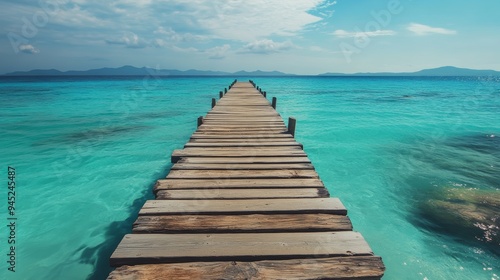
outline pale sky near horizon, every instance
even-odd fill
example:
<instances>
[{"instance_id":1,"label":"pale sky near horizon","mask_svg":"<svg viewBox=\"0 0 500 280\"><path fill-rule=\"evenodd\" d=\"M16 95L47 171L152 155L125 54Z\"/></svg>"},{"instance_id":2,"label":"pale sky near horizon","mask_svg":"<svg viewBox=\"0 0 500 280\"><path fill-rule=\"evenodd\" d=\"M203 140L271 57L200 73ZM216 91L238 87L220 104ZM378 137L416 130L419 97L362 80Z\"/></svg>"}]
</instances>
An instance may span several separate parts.
<instances>
[{"instance_id":1,"label":"pale sky near horizon","mask_svg":"<svg viewBox=\"0 0 500 280\"><path fill-rule=\"evenodd\" d=\"M195 69L233 72L241 70L279 71L297 74L316 74L328 72L407 72L443 66L500 70L500 0L469 1L457 0L287 0L183 0L124 0L110 1L78 0L0 1L0 74L36 69L81 70L128 65L181 70Z\"/></svg>"}]
</instances>

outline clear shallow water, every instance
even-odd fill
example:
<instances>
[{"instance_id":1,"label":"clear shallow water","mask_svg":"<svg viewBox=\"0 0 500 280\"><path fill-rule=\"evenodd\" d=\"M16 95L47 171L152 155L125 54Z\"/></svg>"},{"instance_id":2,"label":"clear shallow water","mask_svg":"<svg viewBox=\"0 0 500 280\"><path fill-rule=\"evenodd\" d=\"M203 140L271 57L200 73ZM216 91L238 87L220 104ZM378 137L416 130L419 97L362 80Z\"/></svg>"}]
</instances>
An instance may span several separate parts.
<instances>
[{"instance_id":1,"label":"clear shallow water","mask_svg":"<svg viewBox=\"0 0 500 280\"><path fill-rule=\"evenodd\" d=\"M376 254L382 256L387 267L385 279L498 279L500 274L498 231L498 198L500 185L500 80L485 78L346 78L293 77L289 78L253 78L259 86L278 99L278 110L284 118L294 116L298 120L296 137L304 146L322 179L334 196L340 197L347 207L356 231L362 232ZM173 149L181 148L195 129L196 118L210 110L210 99L231 82L232 78L140 78L97 78L19 79L3 79L0 83L0 115L2 120L0 146L3 170L12 165L17 171L18 262L15 275L2 268L0 279L102 279L109 273L108 258L123 235L129 231L138 211L146 199L152 198L151 189L155 180L168 174L170 154ZM491 219L470 226L470 220L457 220L453 213L463 216L472 212ZM0 195L6 199L6 190L2 188ZM4 256L6 244L1 244L1 251Z\"/></svg>"}]
</instances>

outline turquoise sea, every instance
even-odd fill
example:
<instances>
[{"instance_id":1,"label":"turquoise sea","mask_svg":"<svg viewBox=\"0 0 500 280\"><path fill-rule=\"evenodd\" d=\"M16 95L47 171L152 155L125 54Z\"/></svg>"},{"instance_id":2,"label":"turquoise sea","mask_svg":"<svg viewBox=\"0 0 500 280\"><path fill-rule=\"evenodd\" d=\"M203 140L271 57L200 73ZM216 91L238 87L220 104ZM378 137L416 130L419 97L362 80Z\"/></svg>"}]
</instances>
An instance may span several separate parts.
<instances>
[{"instance_id":1,"label":"turquoise sea","mask_svg":"<svg viewBox=\"0 0 500 280\"><path fill-rule=\"evenodd\" d=\"M500 279L500 78L482 77L291 77L269 78L242 77L238 80L252 79L271 96L278 97L278 110L284 118L297 117L296 139L301 142L332 195L341 199L347 207L355 229L363 234L376 254L382 257L387 267L385 279ZM124 234L128 233L144 200L152 198L151 190L154 182L169 172L171 151L182 147L196 127L196 118L209 110L212 97L234 80L229 77L163 78L147 77L0 78L0 154L3 186L0 191L0 218L5 226L0 227L0 279L104 279L110 271L108 258ZM15 168L16 272L8 272L9 236L8 189L8 166Z\"/></svg>"}]
</instances>

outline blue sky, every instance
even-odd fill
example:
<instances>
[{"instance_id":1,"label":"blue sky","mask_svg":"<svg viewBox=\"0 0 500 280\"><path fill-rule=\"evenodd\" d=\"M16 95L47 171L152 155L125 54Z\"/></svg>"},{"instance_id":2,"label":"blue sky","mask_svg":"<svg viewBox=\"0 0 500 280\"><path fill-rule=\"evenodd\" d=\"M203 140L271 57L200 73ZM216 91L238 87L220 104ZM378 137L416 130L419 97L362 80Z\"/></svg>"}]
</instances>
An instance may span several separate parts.
<instances>
[{"instance_id":1,"label":"blue sky","mask_svg":"<svg viewBox=\"0 0 500 280\"><path fill-rule=\"evenodd\" d=\"M287 0L127 0L109 1L75 0L6 1L0 0L0 74L13 71L37 69L82 70L104 67L116 67L127 65L186 70L191 69L230 71L274 70L299 74L315 74L327 72L374 72L387 71L404 72L449 65L468 68L500 70L500 16L500 0L465 1L436 0Z\"/></svg>"}]
</instances>

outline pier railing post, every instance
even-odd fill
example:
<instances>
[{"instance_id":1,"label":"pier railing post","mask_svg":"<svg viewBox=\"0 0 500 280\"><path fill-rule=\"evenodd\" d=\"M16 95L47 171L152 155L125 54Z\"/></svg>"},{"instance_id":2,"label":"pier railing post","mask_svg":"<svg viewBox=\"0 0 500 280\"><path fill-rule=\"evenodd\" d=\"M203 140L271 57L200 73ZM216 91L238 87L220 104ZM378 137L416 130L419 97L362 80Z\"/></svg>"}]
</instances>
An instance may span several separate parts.
<instances>
[{"instance_id":1,"label":"pier railing post","mask_svg":"<svg viewBox=\"0 0 500 280\"><path fill-rule=\"evenodd\" d=\"M202 125L203 123L203 116L199 116L201 117L198 117L197 121L197 125L198 127Z\"/></svg>"},{"instance_id":2,"label":"pier railing post","mask_svg":"<svg viewBox=\"0 0 500 280\"><path fill-rule=\"evenodd\" d=\"M293 117L289 117L288 124L288 132L293 136L295 136L296 123L296 119Z\"/></svg>"},{"instance_id":3,"label":"pier railing post","mask_svg":"<svg viewBox=\"0 0 500 280\"><path fill-rule=\"evenodd\" d=\"M216 99L214 98L212 98L212 108L214 108L216 104Z\"/></svg>"},{"instance_id":4,"label":"pier railing post","mask_svg":"<svg viewBox=\"0 0 500 280\"><path fill-rule=\"evenodd\" d=\"M276 108L277 98L275 97L273 97L272 100L272 106L275 110Z\"/></svg>"}]
</instances>

